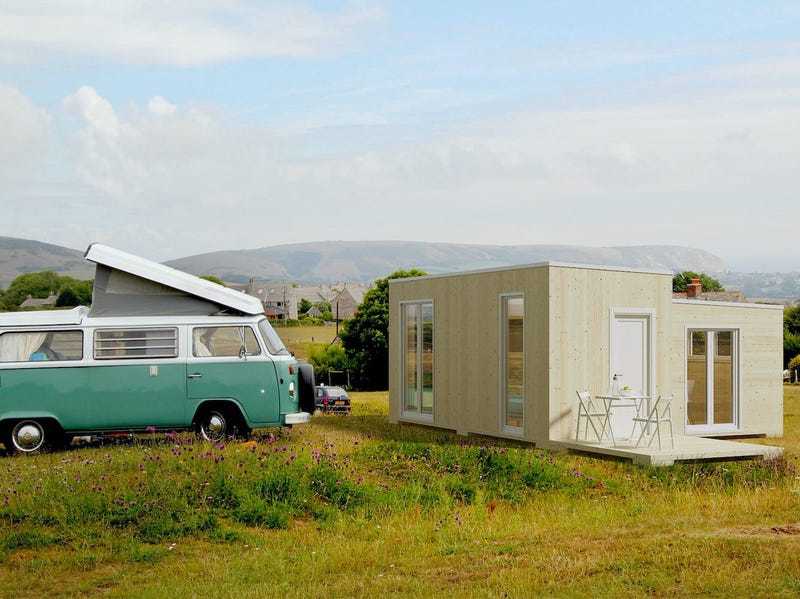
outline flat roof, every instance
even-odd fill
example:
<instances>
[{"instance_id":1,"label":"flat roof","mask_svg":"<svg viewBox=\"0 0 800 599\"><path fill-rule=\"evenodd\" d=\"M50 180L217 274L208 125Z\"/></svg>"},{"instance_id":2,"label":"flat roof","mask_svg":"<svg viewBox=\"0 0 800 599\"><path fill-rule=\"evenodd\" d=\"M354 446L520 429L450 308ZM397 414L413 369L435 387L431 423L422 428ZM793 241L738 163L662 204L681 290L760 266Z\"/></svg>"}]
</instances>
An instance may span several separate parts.
<instances>
[{"instance_id":1,"label":"flat roof","mask_svg":"<svg viewBox=\"0 0 800 599\"><path fill-rule=\"evenodd\" d=\"M440 278L464 276L487 273L550 267L621 272L670 276L674 276L673 271L631 267L587 264L551 261L545 261L536 263L479 269L460 271L397 279L389 279L390 284L410 282Z\"/></svg>"},{"instance_id":2,"label":"flat roof","mask_svg":"<svg viewBox=\"0 0 800 599\"><path fill-rule=\"evenodd\" d=\"M259 299L236 290L231 289L164 265L122 251L105 245L95 243L90 245L84 255L87 260L149 280L186 293L193 296L248 314L255 315L262 314L264 309Z\"/></svg>"},{"instance_id":3,"label":"flat roof","mask_svg":"<svg viewBox=\"0 0 800 599\"><path fill-rule=\"evenodd\" d=\"M0 313L0 327L54 326L63 325L78 325L88 313L88 308L80 306L69 310L49 310L27 311L10 312Z\"/></svg>"},{"instance_id":4,"label":"flat roof","mask_svg":"<svg viewBox=\"0 0 800 599\"><path fill-rule=\"evenodd\" d=\"M703 306L732 307L755 308L761 309L784 310L785 306L781 305L761 303L743 302L717 301L711 300L674 298L672 301L677 304L686 304Z\"/></svg>"}]
</instances>

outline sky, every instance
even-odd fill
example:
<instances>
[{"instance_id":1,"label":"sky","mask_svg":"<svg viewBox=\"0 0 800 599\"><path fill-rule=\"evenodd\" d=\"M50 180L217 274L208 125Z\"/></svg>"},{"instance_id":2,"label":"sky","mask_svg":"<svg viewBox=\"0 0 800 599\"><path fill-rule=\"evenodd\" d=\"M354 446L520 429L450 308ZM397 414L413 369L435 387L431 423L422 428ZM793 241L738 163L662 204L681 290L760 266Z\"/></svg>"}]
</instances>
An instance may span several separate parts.
<instances>
[{"instance_id":1,"label":"sky","mask_svg":"<svg viewBox=\"0 0 800 599\"><path fill-rule=\"evenodd\" d=\"M0 235L35 239L82 249L94 240L160 260L209 251L310 241L387 239L497 244L688 245L717 253L735 270L800 270L797 232L800 215L800 3L763 1L497 2L173 0L61 1L0 0Z\"/></svg>"}]
</instances>

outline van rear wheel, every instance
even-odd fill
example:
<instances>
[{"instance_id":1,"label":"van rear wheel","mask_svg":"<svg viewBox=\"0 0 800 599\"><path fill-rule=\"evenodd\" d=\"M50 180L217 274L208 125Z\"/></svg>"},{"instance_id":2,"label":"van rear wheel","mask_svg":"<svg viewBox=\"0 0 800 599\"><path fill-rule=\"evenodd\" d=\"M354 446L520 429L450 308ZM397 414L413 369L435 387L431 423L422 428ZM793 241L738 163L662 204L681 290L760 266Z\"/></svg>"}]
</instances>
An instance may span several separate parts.
<instances>
[{"instance_id":1,"label":"van rear wheel","mask_svg":"<svg viewBox=\"0 0 800 599\"><path fill-rule=\"evenodd\" d=\"M10 427L4 439L4 443L9 453L28 454L32 454L40 451L44 449L48 440L45 427L39 422L35 420L23 420L16 423Z\"/></svg>"}]
</instances>

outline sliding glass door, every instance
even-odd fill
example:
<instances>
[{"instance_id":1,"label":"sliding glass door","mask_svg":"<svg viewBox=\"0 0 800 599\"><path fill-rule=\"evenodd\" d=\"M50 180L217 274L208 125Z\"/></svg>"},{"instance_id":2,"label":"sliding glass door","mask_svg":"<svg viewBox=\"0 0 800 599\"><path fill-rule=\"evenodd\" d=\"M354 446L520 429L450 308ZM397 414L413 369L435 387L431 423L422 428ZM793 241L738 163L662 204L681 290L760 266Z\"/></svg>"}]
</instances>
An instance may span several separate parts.
<instances>
[{"instance_id":1,"label":"sliding glass door","mask_svg":"<svg viewBox=\"0 0 800 599\"><path fill-rule=\"evenodd\" d=\"M688 331L687 348L687 432L719 432L738 429L738 330L717 330L697 329Z\"/></svg>"},{"instance_id":2,"label":"sliding glass door","mask_svg":"<svg viewBox=\"0 0 800 599\"><path fill-rule=\"evenodd\" d=\"M434 341L433 336L433 303L429 301L401 303L402 336L403 408L404 415L432 418L434 401L433 382Z\"/></svg>"}]
</instances>

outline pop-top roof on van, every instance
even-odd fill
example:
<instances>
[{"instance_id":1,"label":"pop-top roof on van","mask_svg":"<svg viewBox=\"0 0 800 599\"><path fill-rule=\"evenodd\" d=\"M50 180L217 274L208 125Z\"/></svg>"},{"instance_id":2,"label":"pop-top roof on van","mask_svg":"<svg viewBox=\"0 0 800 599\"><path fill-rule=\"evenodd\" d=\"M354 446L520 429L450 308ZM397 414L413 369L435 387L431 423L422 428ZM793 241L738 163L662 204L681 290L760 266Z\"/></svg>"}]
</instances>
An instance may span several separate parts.
<instances>
[{"instance_id":1,"label":"pop-top roof on van","mask_svg":"<svg viewBox=\"0 0 800 599\"><path fill-rule=\"evenodd\" d=\"M42 326L75 325L81 324L82 320L88 313L88 308L82 306L67 310L49 310L0 313L0 327Z\"/></svg>"},{"instance_id":2,"label":"pop-top roof on van","mask_svg":"<svg viewBox=\"0 0 800 599\"><path fill-rule=\"evenodd\" d=\"M84 257L97 265L90 316L209 315L224 312L257 315L263 313L263 307L259 299L152 261L100 244L91 244Z\"/></svg>"}]
</instances>

